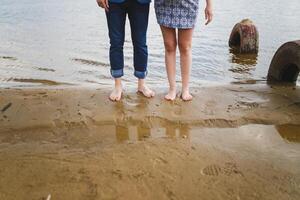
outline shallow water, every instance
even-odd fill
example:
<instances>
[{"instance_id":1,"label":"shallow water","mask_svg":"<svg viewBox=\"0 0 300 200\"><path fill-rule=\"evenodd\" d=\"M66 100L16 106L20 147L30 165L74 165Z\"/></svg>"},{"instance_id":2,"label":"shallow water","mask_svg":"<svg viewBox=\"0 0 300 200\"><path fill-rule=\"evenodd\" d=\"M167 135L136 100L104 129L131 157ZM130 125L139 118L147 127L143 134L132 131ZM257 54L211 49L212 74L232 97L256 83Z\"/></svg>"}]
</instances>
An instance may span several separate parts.
<instances>
[{"instance_id":1,"label":"shallow water","mask_svg":"<svg viewBox=\"0 0 300 200\"><path fill-rule=\"evenodd\" d=\"M209 138L218 137L219 140L224 139L224 144L228 143L229 140L233 144L240 144L244 137L245 141L250 141L251 139L260 138L260 141L268 143L276 138L276 142L284 144L295 143L295 144L300 143L300 126L296 125L278 125L274 126L268 125L248 125L242 126L238 128L199 128L188 125L181 124L179 125L169 124L161 127L156 127L148 128L142 125L128 126L119 126L121 125L111 127L115 133L115 138L116 142L133 142L142 141L147 139L164 138L169 138L178 139L182 138L191 140L192 141L201 141L201 137L205 137ZM221 141L218 142L222 143Z\"/></svg>"},{"instance_id":2,"label":"shallow water","mask_svg":"<svg viewBox=\"0 0 300 200\"><path fill-rule=\"evenodd\" d=\"M33 1L27 0L18 1L2 0L0 10L0 86L23 86L69 84L93 84L104 86L111 84L109 71L107 27L104 12L96 6L95 1L75 0L67 0L61 1L57 0L47 1L37 0ZM193 63L191 81L194 86L204 82L227 83L232 81L254 79L265 80L270 62L277 48L285 42L299 39L300 27L299 21L300 15L300 4L298 0L291 0L283 3L279 0L254 0L250 3L246 0L235 1L231 0L224 1L220 0L215 0L215 18L213 23L205 28L201 9L198 21L198 25L195 30L193 46ZM228 40L232 27L243 18L251 18L257 26L260 34L260 47L258 56L241 56L232 54L228 46ZM159 85L165 82L166 78L164 66L163 45L160 31L156 21L152 3L148 36L149 46L149 82L153 85ZM128 85L133 84L132 69L132 52L129 28L127 28L125 47L126 74L124 79ZM202 9L205 1L200 1Z\"/></svg>"}]
</instances>

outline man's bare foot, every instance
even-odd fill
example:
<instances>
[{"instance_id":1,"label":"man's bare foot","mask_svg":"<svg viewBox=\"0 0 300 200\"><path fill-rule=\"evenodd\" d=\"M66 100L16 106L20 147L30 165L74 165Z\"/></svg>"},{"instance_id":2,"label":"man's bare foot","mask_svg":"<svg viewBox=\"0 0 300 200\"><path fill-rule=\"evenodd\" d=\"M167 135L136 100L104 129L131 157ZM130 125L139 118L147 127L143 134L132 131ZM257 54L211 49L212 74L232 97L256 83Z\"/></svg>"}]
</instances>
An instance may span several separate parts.
<instances>
[{"instance_id":1,"label":"man's bare foot","mask_svg":"<svg viewBox=\"0 0 300 200\"><path fill-rule=\"evenodd\" d=\"M190 101L194 98L193 97L190 93L188 89L184 90L183 89L181 96L182 100L185 101Z\"/></svg>"},{"instance_id":2,"label":"man's bare foot","mask_svg":"<svg viewBox=\"0 0 300 200\"><path fill-rule=\"evenodd\" d=\"M145 85L145 79L138 79L138 93L140 93L146 97L149 98L154 97L155 95L154 91L153 91Z\"/></svg>"},{"instance_id":3,"label":"man's bare foot","mask_svg":"<svg viewBox=\"0 0 300 200\"><path fill-rule=\"evenodd\" d=\"M155 96L155 92L151 90L151 89L144 85L143 86L139 86L138 88L138 92L144 95L145 97L150 98L154 97Z\"/></svg>"},{"instance_id":4,"label":"man's bare foot","mask_svg":"<svg viewBox=\"0 0 300 200\"><path fill-rule=\"evenodd\" d=\"M116 87L116 89L115 87L111 93L109 98L111 99L109 100L116 101L120 101L122 96L122 87Z\"/></svg>"},{"instance_id":5,"label":"man's bare foot","mask_svg":"<svg viewBox=\"0 0 300 200\"><path fill-rule=\"evenodd\" d=\"M174 101L176 98L176 89L172 89L170 88L168 92L165 96L165 99L169 101Z\"/></svg>"},{"instance_id":6,"label":"man's bare foot","mask_svg":"<svg viewBox=\"0 0 300 200\"><path fill-rule=\"evenodd\" d=\"M110 100L113 101L120 101L122 96L123 89L122 88L121 79L117 78L119 79L115 79L115 87L111 93L109 97Z\"/></svg>"}]
</instances>

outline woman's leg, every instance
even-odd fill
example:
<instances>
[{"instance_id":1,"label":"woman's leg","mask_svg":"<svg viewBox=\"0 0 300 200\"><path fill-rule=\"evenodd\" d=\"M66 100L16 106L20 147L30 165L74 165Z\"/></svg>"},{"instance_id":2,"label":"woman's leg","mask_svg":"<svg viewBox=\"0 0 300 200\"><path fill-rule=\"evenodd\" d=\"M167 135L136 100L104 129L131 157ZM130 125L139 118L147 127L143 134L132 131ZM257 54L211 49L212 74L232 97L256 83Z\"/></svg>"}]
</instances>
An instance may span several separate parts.
<instances>
[{"instance_id":1,"label":"woman's leg","mask_svg":"<svg viewBox=\"0 0 300 200\"><path fill-rule=\"evenodd\" d=\"M128 7L128 15L130 22L131 30L131 34L134 51L134 70L135 68L134 74L138 79L138 91L142 93L145 97L152 97L156 94L145 85L145 79L147 75L148 55L147 38L146 40L147 33L149 13L149 4L141 4L136 1L131 1Z\"/></svg>"},{"instance_id":2,"label":"woman's leg","mask_svg":"<svg viewBox=\"0 0 300 200\"><path fill-rule=\"evenodd\" d=\"M123 76L124 61L123 48L124 43L125 31L126 12L123 6L123 4L110 4L110 7L108 12L106 12L107 21L109 33L110 43L110 50L109 54L110 58L111 72L112 77L114 78L115 84L113 91L111 93L109 98L113 101L118 101L121 99L122 91L121 77Z\"/></svg>"},{"instance_id":3,"label":"woman's leg","mask_svg":"<svg viewBox=\"0 0 300 200\"><path fill-rule=\"evenodd\" d=\"M182 81L182 99L186 101L191 100L192 100L192 96L189 91L189 85L190 71L192 59L191 52L192 41L193 29L179 29L178 32L178 41L180 56L181 73Z\"/></svg>"},{"instance_id":4,"label":"woman's leg","mask_svg":"<svg viewBox=\"0 0 300 200\"><path fill-rule=\"evenodd\" d=\"M169 84L169 91L167 95L166 94L165 99L170 100L174 100L176 97L176 49L177 45L176 36L176 30L172 28L168 28L161 25L161 29L163 37L165 49L165 61L167 73Z\"/></svg>"}]
</instances>

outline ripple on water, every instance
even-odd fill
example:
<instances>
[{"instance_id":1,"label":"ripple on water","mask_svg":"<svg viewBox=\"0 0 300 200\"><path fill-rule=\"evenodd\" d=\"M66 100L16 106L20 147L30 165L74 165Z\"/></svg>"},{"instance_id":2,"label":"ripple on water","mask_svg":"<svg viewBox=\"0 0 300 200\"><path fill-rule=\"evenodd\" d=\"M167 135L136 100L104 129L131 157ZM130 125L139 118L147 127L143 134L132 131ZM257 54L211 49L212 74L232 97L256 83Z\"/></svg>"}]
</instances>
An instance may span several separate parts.
<instances>
[{"instance_id":1,"label":"ripple on water","mask_svg":"<svg viewBox=\"0 0 300 200\"><path fill-rule=\"evenodd\" d=\"M33 79L17 78L12 78L7 81L10 81L22 83L27 83L40 84L48 86L52 86L65 85L72 85L69 83L57 82L57 81L42 79Z\"/></svg>"},{"instance_id":2,"label":"ripple on water","mask_svg":"<svg viewBox=\"0 0 300 200\"><path fill-rule=\"evenodd\" d=\"M54 72L62 82L75 82L79 84L86 83L95 78L94 73L82 75L80 72L84 66L92 66L100 69L96 73L109 77L109 42L105 16L105 12L99 12L99 8L91 1L79 0L75 2L71 0L62 1L58 0L29 2L28 0L18 2L3 0L1 4L0 13L1 30L0 35L0 54L1 80L7 80L13 77L21 77L27 79L34 79L42 73L42 79L55 81ZM248 0L232 1L215 0L215 20L208 26L204 26L203 13L199 13L198 23L194 32L193 45L193 63L191 71L191 82L193 86L208 81L222 83L228 83L237 80L259 79L267 75L269 65L274 54L280 45L288 41L299 39L300 26L298 22L300 5L298 0L289 0L284 7L281 0L266 1L254 0L251 7L245 5L249 4ZM251 18L257 26L260 34L260 46L258 55L241 55L231 53L228 44L229 35L235 23L246 17ZM151 7L148 36L149 58L149 80L166 81L164 58L164 47L160 29L156 22L153 7ZM125 67L130 70L130 76L125 77L128 83L133 82L132 74L133 52L129 25L126 32L124 51ZM180 79L179 62L177 58L178 80ZM99 80L99 84L106 83L104 80ZM44 66L56 66L54 69ZM200 2L202 8L205 2ZM11 67L4 69L3 65ZM15 70L16 66L22 70ZM270 14L270 10L275 11Z\"/></svg>"}]
</instances>

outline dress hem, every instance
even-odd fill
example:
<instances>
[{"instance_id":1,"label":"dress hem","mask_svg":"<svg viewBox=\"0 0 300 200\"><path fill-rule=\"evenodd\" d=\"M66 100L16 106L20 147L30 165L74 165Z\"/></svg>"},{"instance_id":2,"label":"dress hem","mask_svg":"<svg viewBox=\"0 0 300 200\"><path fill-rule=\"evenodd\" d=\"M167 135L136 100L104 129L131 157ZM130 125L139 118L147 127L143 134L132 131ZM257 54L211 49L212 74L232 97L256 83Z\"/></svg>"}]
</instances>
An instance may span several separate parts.
<instances>
[{"instance_id":1,"label":"dress hem","mask_svg":"<svg viewBox=\"0 0 300 200\"><path fill-rule=\"evenodd\" d=\"M184 26L186 27L182 26L172 26L162 23L158 22L159 25L169 28L180 29L193 29L195 26L196 25L192 26Z\"/></svg>"}]
</instances>

